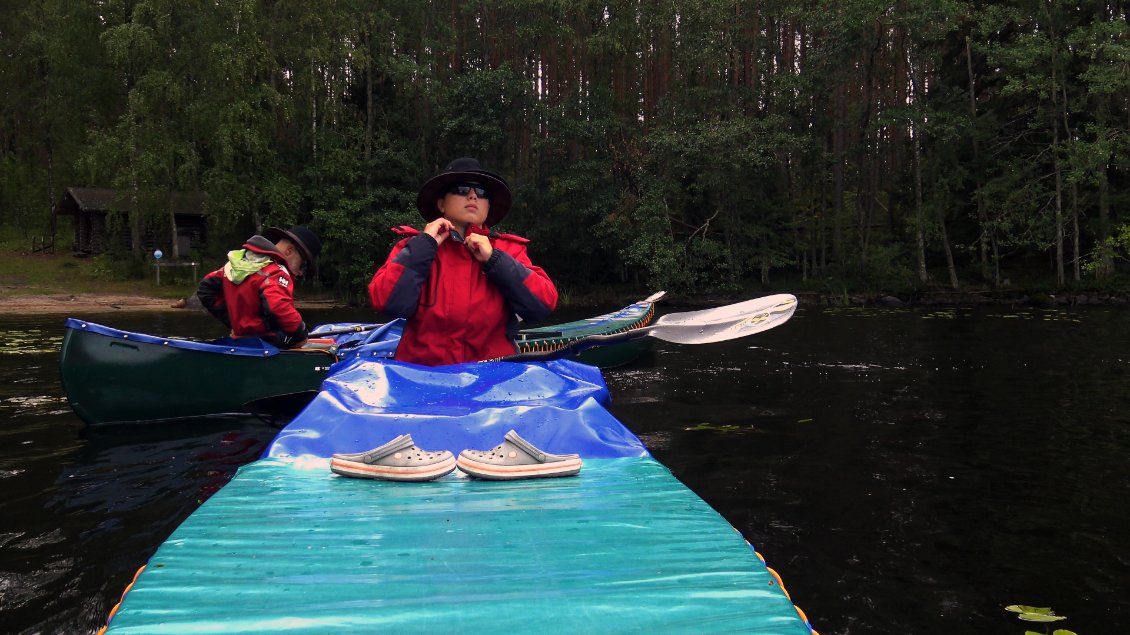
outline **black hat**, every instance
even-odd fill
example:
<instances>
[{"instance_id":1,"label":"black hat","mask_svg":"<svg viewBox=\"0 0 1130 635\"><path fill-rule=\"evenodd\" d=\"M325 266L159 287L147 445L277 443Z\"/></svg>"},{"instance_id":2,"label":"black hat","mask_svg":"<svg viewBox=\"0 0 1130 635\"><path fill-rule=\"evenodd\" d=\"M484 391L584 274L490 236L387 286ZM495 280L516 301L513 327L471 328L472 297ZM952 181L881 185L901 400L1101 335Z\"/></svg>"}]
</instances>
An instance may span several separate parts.
<instances>
[{"instance_id":1,"label":"black hat","mask_svg":"<svg viewBox=\"0 0 1130 635\"><path fill-rule=\"evenodd\" d=\"M454 160L440 173L428 180L421 188L417 197L417 208L427 223L441 216L435 202L443 196L451 185L470 180L481 184L487 188L490 205L486 226L492 227L501 221L510 209L513 197L506 181L498 174L484 169L476 158L465 157Z\"/></svg>"},{"instance_id":2,"label":"black hat","mask_svg":"<svg viewBox=\"0 0 1130 635\"><path fill-rule=\"evenodd\" d=\"M278 243L282 238L293 242L302 254L306 267L306 274L313 278L317 272L317 259L321 250L321 241L313 231L303 226L292 226L289 231L276 227L271 227L264 231L263 236L273 243Z\"/></svg>"}]
</instances>

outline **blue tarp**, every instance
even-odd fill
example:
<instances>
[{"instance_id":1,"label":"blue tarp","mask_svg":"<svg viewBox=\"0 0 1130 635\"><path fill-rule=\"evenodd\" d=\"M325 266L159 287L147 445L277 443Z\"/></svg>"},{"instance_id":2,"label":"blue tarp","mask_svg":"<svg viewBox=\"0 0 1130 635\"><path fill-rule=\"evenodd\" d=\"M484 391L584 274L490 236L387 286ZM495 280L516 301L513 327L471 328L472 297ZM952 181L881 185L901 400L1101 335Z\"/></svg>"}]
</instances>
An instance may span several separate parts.
<instances>
[{"instance_id":1,"label":"blue tarp","mask_svg":"<svg viewBox=\"0 0 1130 635\"><path fill-rule=\"evenodd\" d=\"M542 363L487 362L432 368L400 362L353 359L336 364L315 400L267 447L263 457L310 456L327 458L334 453L352 453L374 448L401 434L410 433L418 446L431 452L446 449L457 455L463 449L488 449L502 442L503 436L509 428L548 453L578 453L584 458L606 458L648 455L645 446L604 408L610 397L599 369L565 359Z\"/></svg>"},{"instance_id":2,"label":"blue tarp","mask_svg":"<svg viewBox=\"0 0 1130 635\"><path fill-rule=\"evenodd\" d=\"M319 337L322 332L351 327L375 327L369 330L338 335L333 337L339 347L338 354L341 359L370 358L392 358L402 336L405 320L401 318L379 325L356 323L340 323L328 324L317 327L310 333L310 338Z\"/></svg>"}]
</instances>

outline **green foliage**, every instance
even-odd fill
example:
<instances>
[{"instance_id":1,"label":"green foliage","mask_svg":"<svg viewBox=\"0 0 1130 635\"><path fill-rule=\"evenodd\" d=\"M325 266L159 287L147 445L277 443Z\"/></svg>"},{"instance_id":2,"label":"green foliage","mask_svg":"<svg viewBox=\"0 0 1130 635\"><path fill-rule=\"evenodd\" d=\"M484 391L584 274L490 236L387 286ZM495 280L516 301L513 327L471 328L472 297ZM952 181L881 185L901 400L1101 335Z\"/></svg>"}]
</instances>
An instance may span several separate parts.
<instances>
[{"instance_id":1,"label":"green foliage","mask_svg":"<svg viewBox=\"0 0 1130 635\"><path fill-rule=\"evenodd\" d=\"M1130 224L1121 224L1116 229L1114 234L1096 244L1093 252L1088 256L1083 264L1083 270L1090 275L1098 275L1105 263L1116 258L1122 260L1130 260Z\"/></svg>"},{"instance_id":2,"label":"green foliage","mask_svg":"<svg viewBox=\"0 0 1130 635\"><path fill-rule=\"evenodd\" d=\"M436 127L437 142L444 157L477 156L493 165L499 165L506 152L508 138L520 123L520 113L533 107L533 101L528 95L529 87L507 64L492 70L475 70L455 76L445 83L437 100L439 121Z\"/></svg>"},{"instance_id":3,"label":"green foliage","mask_svg":"<svg viewBox=\"0 0 1130 635\"><path fill-rule=\"evenodd\" d=\"M169 231L167 201L175 190L205 191L213 241L273 224L308 223L326 239L322 278L343 295L357 297L390 245L389 225L420 223L413 202L419 184L455 156L475 155L507 177L515 194L514 210L500 229L532 238L531 252L564 289L629 284L685 292L726 292L805 276L856 288L915 288L917 259L935 272L950 252L959 271L977 267L985 247L1004 276L1051 280L1047 258L1080 220L1080 258L1090 253L1090 274L1115 284L1122 261L1130 172L1128 29L1116 5L922 0L897 3L851 0L834 4L693 0L578 2L519 0L296 3L111 0L99 3L11 0L0 12L0 209L3 220L33 235L51 230L50 209L66 186L117 187L139 204L126 223L136 243L144 226Z\"/></svg>"}]
</instances>

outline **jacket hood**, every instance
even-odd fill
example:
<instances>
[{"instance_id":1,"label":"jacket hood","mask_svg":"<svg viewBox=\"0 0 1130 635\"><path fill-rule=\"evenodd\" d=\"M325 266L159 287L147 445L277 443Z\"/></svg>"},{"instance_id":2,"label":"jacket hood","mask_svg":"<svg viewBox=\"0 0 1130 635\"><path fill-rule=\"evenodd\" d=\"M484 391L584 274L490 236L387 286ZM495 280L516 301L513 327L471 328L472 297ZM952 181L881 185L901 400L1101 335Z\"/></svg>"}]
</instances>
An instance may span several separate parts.
<instances>
[{"instance_id":1,"label":"jacket hood","mask_svg":"<svg viewBox=\"0 0 1130 635\"><path fill-rule=\"evenodd\" d=\"M237 285L273 262L277 263L285 272L286 268L286 259L271 241L262 236L255 235L245 242L243 248L228 252L228 262L224 267L224 277Z\"/></svg>"}]
</instances>

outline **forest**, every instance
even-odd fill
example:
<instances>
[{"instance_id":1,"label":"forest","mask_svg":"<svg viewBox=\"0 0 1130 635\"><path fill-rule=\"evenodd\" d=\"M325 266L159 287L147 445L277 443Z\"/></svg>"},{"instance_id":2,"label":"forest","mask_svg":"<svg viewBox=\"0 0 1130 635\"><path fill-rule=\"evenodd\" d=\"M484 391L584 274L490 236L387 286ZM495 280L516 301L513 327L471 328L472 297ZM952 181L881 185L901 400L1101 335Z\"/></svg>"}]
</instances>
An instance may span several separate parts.
<instances>
[{"instance_id":1,"label":"forest","mask_svg":"<svg viewBox=\"0 0 1130 635\"><path fill-rule=\"evenodd\" d=\"M143 262L140 238L146 227L172 232L168 203L175 192L204 192L211 238L203 253L169 256L216 259L264 225L306 224L322 235L321 283L344 296L357 296L394 241L389 227L422 224L413 204L420 185L455 157L474 156L509 179L515 208L497 230L531 238L531 256L565 289L577 292L620 285L715 293L788 284L792 289L949 290L1033 285L1046 289L1119 288L1130 244L1130 2L1122 1L806 0L418 0L281 2L265 0L5 0L0 14L0 223L28 235L68 235L70 219L55 212L66 187L117 188L135 203L113 220L130 230L132 248L113 257L120 262Z\"/></svg>"}]
</instances>

